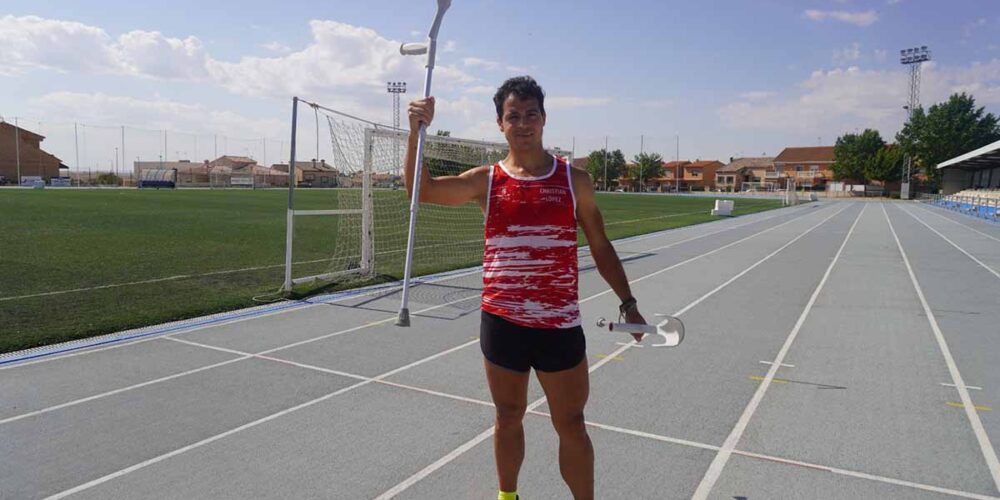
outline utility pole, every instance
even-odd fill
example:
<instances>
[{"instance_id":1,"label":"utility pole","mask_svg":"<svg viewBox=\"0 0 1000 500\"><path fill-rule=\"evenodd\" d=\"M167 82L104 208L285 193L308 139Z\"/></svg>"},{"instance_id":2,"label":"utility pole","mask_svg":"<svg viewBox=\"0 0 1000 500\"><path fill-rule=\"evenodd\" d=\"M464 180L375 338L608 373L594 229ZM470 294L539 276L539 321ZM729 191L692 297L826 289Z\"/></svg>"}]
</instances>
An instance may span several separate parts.
<instances>
[{"instance_id":1,"label":"utility pole","mask_svg":"<svg viewBox=\"0 0 1000 500\"><path fill-rule=\"evenodd\" d=\"M643 178L643 166L641 160L639 163L639 191L644 193ZM642 156L644 153L644 135L640 135L640 160L643 159Z\"/></svg>"},{"instance_id":2,"label":"utility pole","mask_svg":"<svg viewBox=\"0 0 1000 500\"><path fill-rule=\"evenodd\" d=\"M604 191L606 192L608 191L607 176L608 152L608 137L606 136L605 146L604 150L605 154L604 157Z\"/></svg>"},{"instance_id":3,"label":"utility pole","mask_svg":"<svg viewBox=\"0 0 1000 500\"><path fill-rule=\"evenodd\" d=\"M19 132L18 117L14 116L15 128L15 142L16 160L16 164L18 183L19 187L22 183L21 176L20 162L19 145Z\"/></svg>"},{"instance_id":4,"label":"utility pole","mask_svg":"<svg viewBox=\"0 0 1000 500\"><path fill-rule=\"evenodd\" d=\"M676 148L675 152L676 156L675 157L676 161L675 166L675 192L679 193L679 177L680 173L679 152L679 133L676 137Z\"/></svg>"}]
</instances>

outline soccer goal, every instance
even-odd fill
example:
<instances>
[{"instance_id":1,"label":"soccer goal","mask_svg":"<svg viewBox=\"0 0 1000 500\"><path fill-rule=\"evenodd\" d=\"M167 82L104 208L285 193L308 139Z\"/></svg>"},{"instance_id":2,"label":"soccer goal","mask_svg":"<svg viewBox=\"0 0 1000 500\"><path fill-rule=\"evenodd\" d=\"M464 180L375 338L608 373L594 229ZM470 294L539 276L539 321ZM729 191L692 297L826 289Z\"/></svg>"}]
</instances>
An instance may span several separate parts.
<instances>
[{"instance_id":1,"label":"soccer goal","mask_svg":"<svg viewBox=\"0 0 1000 500\"><path fill-rule=\"evenodd\" d=\"M775 192L777 189L777 185L772 182L742 182L741 187L741 192Z\"/></svg>"},{"instance_id":2,"label":"soccer goal","mask_svg":"<svg viewBox=\"0 0 1000 500\"><path fill-rule=\"evenodd\" d=\"M401 174L409 131L357 117L294 97L291 159L287 168L289 183L284 291L290 291L296 285L338 283L371 280L394 281L402 279L406 256L410 205ZM483 215L477 203L470 203L460 206L420 205L412 265L415 276L480 265L483 251ZM507 155L508 144L428 134L423 160L432 176L455 175L477 166L493 164ZM295 160L297 141L299 151L308 151L312 157L305 161ZM298 126L316 128L315 135L309 131L296 138ZM551 148L550 153L571 159L568 152ZM301 110L308 114L299 124ZM330 189L312 189L324 186L334 187Z\"/></svg>"},{"instance_id":3,"label":"soccer goal","mask_svg":"<svg viewBox=\"0 0 1000 500\"><path fill-rule=\"evenodd\" d=\"M797 182L793 179L789 178L786 184L786 188L783 199L783 206L791 206L799 204L799 199L797 189Z\"/></svg>"}]
</instances>

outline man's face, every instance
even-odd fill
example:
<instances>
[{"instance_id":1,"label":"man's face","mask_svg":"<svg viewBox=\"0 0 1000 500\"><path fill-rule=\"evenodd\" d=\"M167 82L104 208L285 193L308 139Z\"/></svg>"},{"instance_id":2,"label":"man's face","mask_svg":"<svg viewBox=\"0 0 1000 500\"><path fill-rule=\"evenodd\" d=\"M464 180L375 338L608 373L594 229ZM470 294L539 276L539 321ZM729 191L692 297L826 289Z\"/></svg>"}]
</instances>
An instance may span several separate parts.
<instances>
[{"instance_id":1,"label":"man's face","mask_svg":"<svg viewBox=\"0 0 1000 500\"><path fill-rule=\"evenodd\" d=\"M546 119L540 108L538 101L534 98L520 98L510 93L503 104L503 113L497 122L501 131L512 148L521 148L530 147L542 144L542 134Z\"/></svg>"}]
</instances>

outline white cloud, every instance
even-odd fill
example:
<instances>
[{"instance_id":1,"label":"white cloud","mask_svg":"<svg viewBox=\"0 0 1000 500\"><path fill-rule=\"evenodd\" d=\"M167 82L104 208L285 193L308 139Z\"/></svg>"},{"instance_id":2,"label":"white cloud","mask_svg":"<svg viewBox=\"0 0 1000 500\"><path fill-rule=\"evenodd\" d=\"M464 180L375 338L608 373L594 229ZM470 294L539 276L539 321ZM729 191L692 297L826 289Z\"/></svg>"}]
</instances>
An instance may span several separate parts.
<instances>
[{"instance_id":1,"label":"white cloud","mask_svg":"<svg viewBox=\"0 0 1000 500\"><path fill-rule=\"evenodd\" d=\"M497 69L500 65L496 62L474 57L468 57L463 59L463 64L468 67L480 67L489 70L493 70Z\"/></svg>"},{"instance_id":2,"label":"white cloud","mask_svg":"<svg viewBox=\"0 0 1000 500\"><path fill-rule=\"evenodd\" d=\"M563 110L584 107L593 107L604 106L612 102L612 98L602 97L583 97L566 96L562 97L552 97L546 99L546 110L553 109Z\"/></svg>"},{"instance_id":3,"label":"white cloud","mask_svg":"<svg viewBox=\"0 0 1000 500\"><path fill-rule=\"evenodd\" d=\"M857 128L873 127L882 130L884 136L890 137L901 125L905 111L901 108L908 98L908 73L902 70L880 71L851 68L828 71L817 71L791 91L762 102L746 94L742 98L719 109L718 113L724 125L737 129L756 130L766 129L783 131L793 135L803 131L819 132L826 136ZM972 92L979 105L1000 105L1000 58L987 63L958 67L940 68L933 63L924 63L922 81L922 101L925 106L945 100L951 93L963 91Z\"/></svg>"},{"instance_id":4,"label":"white cloud","mask_svg":"<svg viewBox=\"0 0 1000 500\"><path fill-rule=\"evenodd\" d=\"M855 42L849 47L842 49L835 50L833 56L834 63L839 65L858 61L861 57L861 43Z\"/></svg>"},{"instance_id":5,"label":"white cloud","mask_svg":"<svg viewBox=\"0 0 1000 500\"><path fill-rule=\"evenodd\" d=\"M866 27L875 23L878 19L878 14L872 10L861 12L837 11L806 10L803 15L810 20L817 21L833 20L847 23L862 27Z\"/></svg>"},{"instance_id":6,"label":"white cloud","mask_svg":"<svg viewBox=\"0 0 1000 500\"><path fill-rule=\"evenodd\" d=\"M647 108L657 109L661 109L671 107L676 103L671 99L656 99L652 100L646 100L641 102L641 105Z\"/></svg>"},{"instance_id":7,"label":"white cloud","mask_svg":"<svg viewBox=\"0 0 1000 500\"><path fill-rule=\"evenodd\" d=\"M884 49L877 49L870 51L863 50L862 44L858 42L854 42L848 47L834 50L832 60L835 65L844 67L853 65L857 65L861 62L868 62L873 61L881 63L886 61L888 57L888 52Z\"/></svg>"},{"instance_id":8,"label":"white cloud","mask_svg":"<svg viewBox=\"0 0 1000 500\"><path fill-rule=\"evenodd\" d=\"M466 94L475 95L488 95L492 96L496 93L497 89L496 87L487 85L479 85L466 88L462 91Z\"/></svg>"},{"instance_id":9,"label":"white cloud","mask_svg":"<svg viewBox=\"0 0 1000 500\"><path fill-rule=\"evenodd\" d=\"M261 47L269 51L276 53L282 54L286 54L294 50L289 46L277 41L273 41L268 43L260 45Z\"/></svg>"},{"instance_id":10,"label":"white cloud","mask_svg":"<svg viewBox=\"0 0 1000 500\"><path fill-rule=\"evenodd\" d=\"M8 14L0 19L0 74L15 74L31 69L51 69L64 72L81 71L108 72L121 72L122 68L112 47L111 38L104 30L75 22L43 19L35 16L16 17Z\"/></svg>"},{"instance_id":11,"label":"white cloud","mask_svg":"<svg viewBox=\"0 0 1000 500\"><path fill-rule=\"evenodd\" d=\"M122 124L140 126L145 129L151 129L200 133L224 133L234 137L282 137L288 127L287 123L274 119L256 119L231 112L208 109L203 106L162 99L143 100L131 97L107 95L102 93L91 94L68 92L53 92L31 100L29 105L32 112L56 122L62 121L71 122L84 117L93 124Z\"/></svg>"},{"instance_id":12,"label":"white cloud","mask_svg":"<svg viewBox=\"0 0 1000 500\"><path fill-rule=\"evenodd\" d=\"M505 69L511 73L524 74L530 73L532 68L521 66L508 65Z\"/></svg>"},{"instance_id":13,"label":"white cloud","mask_svg":"<svg viewBox=\"0 0 1000 500\"><path fill-rule=\"evenodd\" d=\"M286 98L291 95L305 95L316 98L339 99L349 102L369 100L382 93L385 81L396 80L418 82L423 80L423 59L418 57L401 57L398 52L400 42L384 38L372 29L330 21L311 21L312 42L300 50L272 57L245 57L235 62L220 61L208 54L198 37L172 38L157 32L131 31L114 40L102 29L75 22L45 19L34 16L16 17L8 15L0 19L0 74L19 73L33 69L47 69L65 72L126 75L147 78L215 83L235 94ZM438 64L436 83L446 89L473 83L477 78L452 65ZM283 50L288 48L272 41L267 47Z\"/></svg>"},{"instance_id":14,"label":"white cloud","mask_svg":"<svg viewBox=\"0 0 1000 500\"><path fill-rule=\"evenodd\" d=\"M765 91L749 91L751 92L746 92L740 95L741 98L748 101L758 101L766 99L773 96L775 92Z\"/></svg>"},{"instance_id":15,"label":"white cloud","mask_svg":"<svg viewBox=\"0 0 1000 500\"><path fill-rule=\"evenodd\" d=\"M970 38L974 36L976 32L981 28L986 26L988 22L986 18L980 18L976 20L965 24L962 29L962 33L964 38Z\"/></svg>"},{"instance_id":16,"label":"white cloud","mask_svg":"<svg viewBox=\"0 0 1000 500\"><path fill-rule=\"evenodd\" d=\"M159 32L133 31L120 36L117 44L112 48L118 55L117 59L128 74L145 77L199 81L207 77L206 66L207 57L200 40L195 37L181 39L165 37Z\"/></svg>"},{"instance_id":17,"label":"white cloud","mask_svg":"<svg viewBox=\"0 0 1000 500\"><path fill-rule=\"evenodd\" d=\"M453 40L447 40L444 45L442 49L441 49L443 53L451 53L457 51L457 43Z\"/></svg>"}]
</instances>

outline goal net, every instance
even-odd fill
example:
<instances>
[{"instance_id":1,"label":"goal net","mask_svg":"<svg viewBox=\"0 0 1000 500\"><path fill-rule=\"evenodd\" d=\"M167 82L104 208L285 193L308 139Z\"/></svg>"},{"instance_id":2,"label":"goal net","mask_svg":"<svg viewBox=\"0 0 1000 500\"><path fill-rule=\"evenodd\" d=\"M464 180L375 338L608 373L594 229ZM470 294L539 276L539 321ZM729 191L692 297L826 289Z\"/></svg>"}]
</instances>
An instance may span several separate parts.
<instances>
[{"instance_id":1,"label":"goal net","mask_svg":"<svg viewBox=\"0 0 1000 500\"><path fill-rule=\"evenodd\" d=\"M306 283L323 286L362 281L395 281L402 278L406 256L409 218L409 201L401 173L409 132L355 117L305 101L297 101L310 117L302 123L312 121L319 126L317 156L328 154L329 158L295 162L295 182L290 184L285 290ZM483 251L483 215L477 203L470 203L460 206L442 206L423 203L419 207L414 247L412 275L417 276L480 265ZM427 132L423 161L432 176L456 175L477 166L493 164L507 156L508 144L464 139ZM296 189L295 184L313 186L336 186L332 189ZM568 157L566 152L553 148L550 153Z\"/></svg>"}]
</instances>

